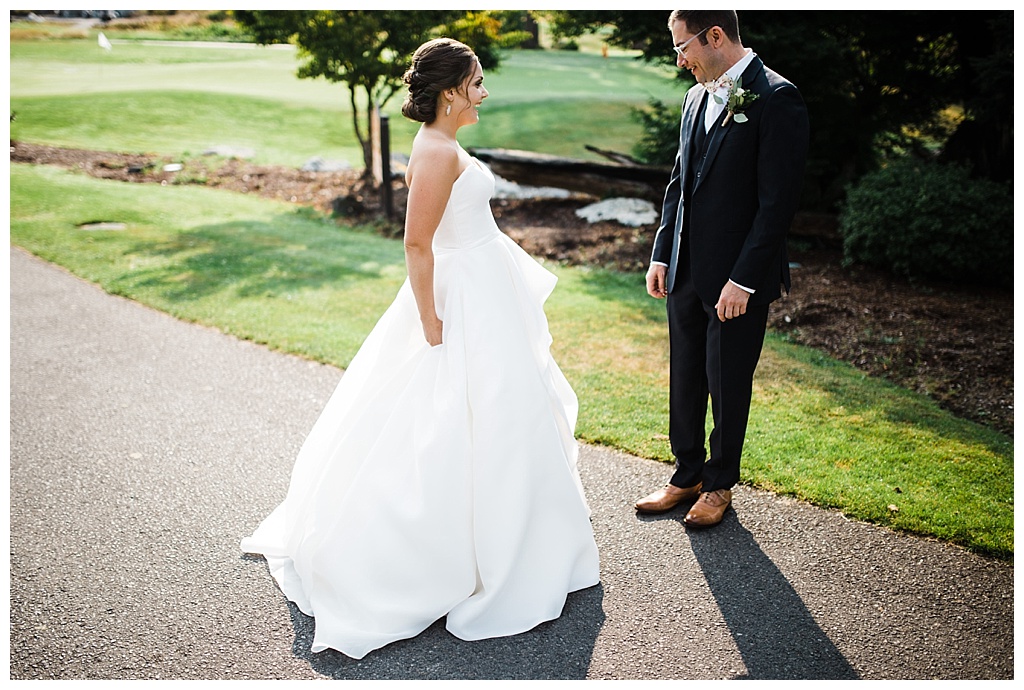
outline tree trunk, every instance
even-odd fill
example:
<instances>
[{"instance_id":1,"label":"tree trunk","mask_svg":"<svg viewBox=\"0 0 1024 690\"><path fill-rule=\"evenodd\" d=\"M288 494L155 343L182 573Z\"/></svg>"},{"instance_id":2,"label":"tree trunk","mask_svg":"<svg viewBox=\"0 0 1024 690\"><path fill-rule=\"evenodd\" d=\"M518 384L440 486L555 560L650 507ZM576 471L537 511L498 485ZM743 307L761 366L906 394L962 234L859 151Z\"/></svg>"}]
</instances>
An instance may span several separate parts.
<instances>
[{"instance_id":1,"label":"tree trunk","mask_svg":"<svg viewBox=\"0 0 1024 690\"><path fill-rule=\"evenodd\" d=\"M352 126L362 150L364 159L364 176L372 174L372 153L370 149L369 137L368 135L369 129L367 128L365 136L360 126L360 114L357 103L355 87L350 87L350 101L352 122ZM367 123L369 120L367 116Z\"/></svg>"}]
</instances>

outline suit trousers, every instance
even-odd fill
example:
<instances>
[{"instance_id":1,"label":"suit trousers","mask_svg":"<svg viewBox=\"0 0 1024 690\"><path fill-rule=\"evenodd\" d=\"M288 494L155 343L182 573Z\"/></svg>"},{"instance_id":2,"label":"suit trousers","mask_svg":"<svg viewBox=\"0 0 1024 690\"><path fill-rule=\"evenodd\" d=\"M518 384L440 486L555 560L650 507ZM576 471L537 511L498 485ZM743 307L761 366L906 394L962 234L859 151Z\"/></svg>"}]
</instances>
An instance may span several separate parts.
<instances>
[{"instance_id":1,"label":"suit trousers","mask_svg":"<svg viewBox=\"0 0 1024 690\"><path fill-rule=\"evenodd\" d=\"M760 355L766 330L769 305L748 306L745 315L720 322L713 306L704 304L697 294L687 266L688 260L682 260L674 290L668 294L667 304L670 344L670 445L676 460L674 473L669 483L680 488L687 488L703 481L703 491L729 489L739 481L741 456L749 414L753 377ZM711 402L714 425L710 437L710 458L705 448L705 431L709 394Z\"/></svg>"}]
</instances>

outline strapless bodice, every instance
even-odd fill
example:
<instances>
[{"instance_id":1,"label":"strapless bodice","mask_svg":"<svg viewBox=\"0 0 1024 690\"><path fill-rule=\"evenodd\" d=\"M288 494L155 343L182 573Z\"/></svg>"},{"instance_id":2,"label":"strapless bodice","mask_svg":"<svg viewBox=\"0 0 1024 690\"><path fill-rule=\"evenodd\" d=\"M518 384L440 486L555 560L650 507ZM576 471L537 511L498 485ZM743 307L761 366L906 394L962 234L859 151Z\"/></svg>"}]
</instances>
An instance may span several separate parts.
<instances>
[{"instance_id":1,"label":"strapless bodice","mask_svg":"<svg viewBox=\"0 0 1024 690\"><path fill-rule=\"evenodd\" d=\"M454 182L448 203L433 239L433 247L435 254L472 248L493 240L501 233L493 217L489 202L494 190L494 176L481 162L474 158Z\"/></svg>"}]
</instances>

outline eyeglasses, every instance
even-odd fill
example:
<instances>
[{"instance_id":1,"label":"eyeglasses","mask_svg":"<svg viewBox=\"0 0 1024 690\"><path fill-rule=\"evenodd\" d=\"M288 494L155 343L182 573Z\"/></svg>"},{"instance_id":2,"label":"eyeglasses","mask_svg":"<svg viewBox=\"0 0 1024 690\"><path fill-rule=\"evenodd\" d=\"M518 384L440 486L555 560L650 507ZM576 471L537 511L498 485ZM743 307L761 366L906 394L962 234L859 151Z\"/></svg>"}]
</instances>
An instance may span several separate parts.
<instances>
[{"instance_id":1,"label":"eyeglasses","mask_svg":"<svg viewBox=\"0 0 1024 690\"><path fill-rule=\"evenodd\" d=\"M712 27L709 26L699 32L679 46L673 46L673 50L681 57L685 57L688 45Z\"/></svg>"}]
</instances>

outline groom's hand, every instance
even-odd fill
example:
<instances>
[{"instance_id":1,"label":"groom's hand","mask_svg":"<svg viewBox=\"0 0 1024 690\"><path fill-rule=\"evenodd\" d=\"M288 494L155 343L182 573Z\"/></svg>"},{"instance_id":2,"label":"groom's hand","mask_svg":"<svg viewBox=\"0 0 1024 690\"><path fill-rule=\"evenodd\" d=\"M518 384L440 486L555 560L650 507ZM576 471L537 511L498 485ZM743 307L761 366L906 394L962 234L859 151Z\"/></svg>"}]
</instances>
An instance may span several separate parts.
<instances>
[{"instance_id":1,"label":"groom's hand","mask_svg":"<svg viewBox=\"0 0 1024 690\"><path fill-rule=\"evenodd\" d=\"M747 304L749 300L750 294L730 281L725 284L719 299L715 306L718 317L722 322L743 315L746 311Z\"/></svg>"},{"instance_id":2,"label":"groom's hand","mask_svg":"<svg viewBox=\"0 0 1024 690\"><path fill-rule=\"evenodd\" d=\"M667 274L667 266L660 264L651 264L646 276L646 283L648 294L655 298L661 299L667 296L666 286Z\"/></svg>"}]
</instances>

